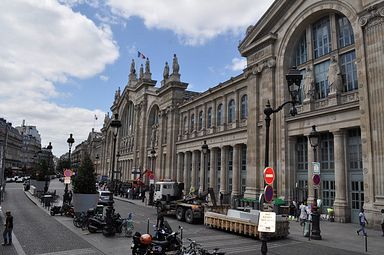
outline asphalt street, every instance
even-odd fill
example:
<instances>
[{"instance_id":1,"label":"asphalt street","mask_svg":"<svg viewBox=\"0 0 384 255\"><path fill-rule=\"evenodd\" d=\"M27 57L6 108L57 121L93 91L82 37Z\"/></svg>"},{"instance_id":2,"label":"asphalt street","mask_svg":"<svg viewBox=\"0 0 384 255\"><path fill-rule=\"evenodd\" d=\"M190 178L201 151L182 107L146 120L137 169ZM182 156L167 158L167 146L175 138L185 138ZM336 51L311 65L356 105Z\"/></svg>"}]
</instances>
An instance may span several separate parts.
<instances>
[{"instance_id":1,"label":"asphalt street","mask_svg":"<svg viewBox=\"0 0 384 255\"><path fill-rule=\"evenodd\" d=\"M10 183L7 186L5 199L2 205L4 210L11 210L15 219L14 235L18 241L12 246L0 246L0 254L37 255L108 254L114 255L125 254L130 254L131 239L118 235L109 239L100 234L93 234L74 227L72 219L64 216L50 216L48 210L42 207L36 199L22 190L22 184ZM268 242L268 254L279 254L284 255L305 253L310 254L382 254L382 244L383 238L379 237L379 231L367 230L370 236L368 253L364 253L364 240L361 236L357 236L353 224L342 224L322 222L322 230L323 240L309 241L301 235L301 229L298 223L290 222L290 236L286 239ZM207 249L212 250L217 247L227 254L260 254L261 242L258 240L218 230L207 228L201 224L189 224L177 221L174 217L165 217L175 231L179 226L183 227L183 233L185 244L189 243L185 238L191 238ZM155 208L146 206L140 201L115 198L115 210L125 217L132 212L136 231L144 233L149 225L150 233L153 233L153 226L156 221L156 213ZM56 180L51 181L50 190L56 190L59 195L63 193L64 185Z\"/></svg>"}]
</instances>

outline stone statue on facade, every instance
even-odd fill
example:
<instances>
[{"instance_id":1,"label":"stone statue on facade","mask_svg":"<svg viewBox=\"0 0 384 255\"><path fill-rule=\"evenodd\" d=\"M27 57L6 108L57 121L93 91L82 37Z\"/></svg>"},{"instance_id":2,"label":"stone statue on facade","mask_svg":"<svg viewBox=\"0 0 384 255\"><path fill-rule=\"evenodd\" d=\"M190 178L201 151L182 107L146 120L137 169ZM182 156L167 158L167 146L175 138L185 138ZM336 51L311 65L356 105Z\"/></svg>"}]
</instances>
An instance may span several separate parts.
<instances>
[{"instance_id":1,"label":"stone statue on facade","mask_svg":"<svg viewBox=\"0 0 384 255\"><path fill-rule=\"evenodd\" d=\"M164 66L163 76L164 80L167 80L169 77L169 69L168 62L165 62L165 68Z\"/></svg>"},{"instance_id":2,"label":"stone statue on facade","mask_svg":"<svg viewBox=\"0 0 384 255\"><path fill-rule=\"evenodd\" d=\"M150 72L150 62L148 58L146 58L145 67L145 74L149 74Z\"/></svg>"},{"instance_id":3,"label":"stone statue on facade","mask_svg":"<svg viewBox=\"0 0 384 255\"><path fill-rule=\"evenodd\" d=\"M120 88L119 86L117 91L116 89L115 96L115 103L120 97L120 92L121 94L120 89Z\"/></svg>"},{"instance_id":4,"label":"stone statue on facade","mask_svg":"<svg viewBox=\"0 0 384 255\"><path fill-rule=\"evenodd\" d=\"M129 80L131 81L136 80L136 76L135 63L133 58L131 64L130 69Z\"/></svg>"},{"instance_id":5,"label":"stone statue on facade","mask_svg":"<svg viewBox=\"0 0 384 255\"><path fill-rule=\"evenodd\" d=\"M142 80L144 76L144 71L143 64L141 64L139 74L139 79Z\"/></svg>"},{"instance_id":6,"label":"stone statue on facade","mask_svg":"<svg viewBox=\"0 0 384 255\"><path fill-rule=\"evenodd\" d=\"M328 73L328 78L327 76L330 92L331 93L341 92L342 91L341 86L341 73L339 65L337 61L336 56L332 56L331 58L331 62L329 66Z\"/></svg>"},{"instance_id":7,"label":"stone statue on facade","mask_svg":"<svg viewBox=\"0 0 384 255\"><path fill-rule=\"evenodd\" d=\"M304 80L303 88L303 92L304 100L310 100L314 95L314 85L315 83L312 70L310 66L306 67L306 72Z\"/></svg>"},{"instance_id":8,"label":"stone statue on facade","mask_svg":"<svg viewBox=\"0 0 384 255\"><path fill-rule=\"evenodd\" d=\"M173 61L173 67L172 65L173 70L173 74L179 74L179 67L178 60L176 54L174 54Z\"/></svg>"}]
</instances>

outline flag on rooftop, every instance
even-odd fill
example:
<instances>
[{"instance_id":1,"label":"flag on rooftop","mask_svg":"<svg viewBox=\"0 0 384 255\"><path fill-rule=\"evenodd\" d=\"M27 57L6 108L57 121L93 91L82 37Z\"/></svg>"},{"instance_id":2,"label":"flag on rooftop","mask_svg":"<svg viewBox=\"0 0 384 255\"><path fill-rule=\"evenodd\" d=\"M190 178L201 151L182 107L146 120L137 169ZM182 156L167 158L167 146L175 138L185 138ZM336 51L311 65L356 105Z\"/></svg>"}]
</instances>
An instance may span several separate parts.
<instances>
[{"instance_id":1,"label":"flag on rooftop","mask_svg":"<svg viewBox=\"0 0 384 255\"><path fill-rule=\"evenodd\" d=\"M146 59L145 55L143 54L139 51L138 52L138 58Z\"/></svg>"}]
</instances>

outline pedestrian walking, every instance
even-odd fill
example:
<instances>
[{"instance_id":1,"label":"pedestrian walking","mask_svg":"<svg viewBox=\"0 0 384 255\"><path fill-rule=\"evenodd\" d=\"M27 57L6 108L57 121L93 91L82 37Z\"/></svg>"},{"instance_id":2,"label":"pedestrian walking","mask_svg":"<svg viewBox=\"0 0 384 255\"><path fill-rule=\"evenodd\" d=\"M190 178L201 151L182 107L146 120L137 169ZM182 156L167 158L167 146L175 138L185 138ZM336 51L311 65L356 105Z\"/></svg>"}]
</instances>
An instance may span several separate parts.
<instances>
[{"instance_id":1,"label":"pedestrian walking","mask_svg":"<svg viewBox=\"0 0 384 255\"><path fill-rule=\"evenodd\" d=\"M307 217L306 203L304 202L305 203L301 203L300 207L299 205L300 215L299 217L300 221L300 226L303 226L304 222L306 221L308 216Z\"/></svg>"},{"instance_id":2,"label":"pedestrian walking","mask_svg":"<svg viewBox=\"0 0 384 255\"><path fill-rule=\"evenodd\" d=\"M8 245L12 245L12 239L13 221L13 216L12 216L10 211L7 211L6 214L5 228L3 233L3 237L4 241L2 244L3 246Z\"/></svg>"},{"instance_id":3,"label":"pedestrian walking","mask_svg":"<svg viewBox=\"0 0 384 255\"><path fill-rule=\"evenodd\" d=\"M382 236L384 236L384 209L381 209L382 218L381 219L381 223L382 233L383 231Z\"/></svg>"},{"instance_id":4,"label":"pedestrian walking","mask_svg":"<svg viewBox=\"0 0 384 255\"><path fill-rule=\"evenodd\" d=\"M144 203L146 196L144 187L141 192L141 198L143 203Z\"/></svg>"},{"instance_id":5,"label":"pedestrian walking","mask_svg":"<svg viewBox=\"0 0 384 255\"><path fill-rule=\"evenodd\" d=\"M359 214L359 220L360 226L361 226L359 230L357 230L357 232L358 236L361 231L362 231L365 237L366 235L367 237L367 234L365 230L365 225L369 223L368 222L365 216L364 209L362 208Z\"/></svg>"}]
</instances>

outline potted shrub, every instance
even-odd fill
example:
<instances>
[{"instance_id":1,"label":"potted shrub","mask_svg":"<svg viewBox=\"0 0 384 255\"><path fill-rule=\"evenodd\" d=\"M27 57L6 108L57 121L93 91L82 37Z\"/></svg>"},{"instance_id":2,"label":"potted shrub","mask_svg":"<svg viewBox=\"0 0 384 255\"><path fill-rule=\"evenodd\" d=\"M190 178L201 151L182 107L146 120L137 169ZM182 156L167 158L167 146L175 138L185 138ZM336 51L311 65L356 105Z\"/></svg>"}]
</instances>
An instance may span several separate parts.
<instances>
[{"instance_id":1,"label":"potted shrub","mask_svg":"<svg viewBox=\"0 0 384 255\"><path fill-rule=\"evenodd\" d=\"M93 208L97 206L98 200L98 193L96 187L96 176L93 163L89 156L90 155L85 155L77 172L72 178L73 202L75 212L86 212L89 208Z\"/></svg>"}]
</instances>

